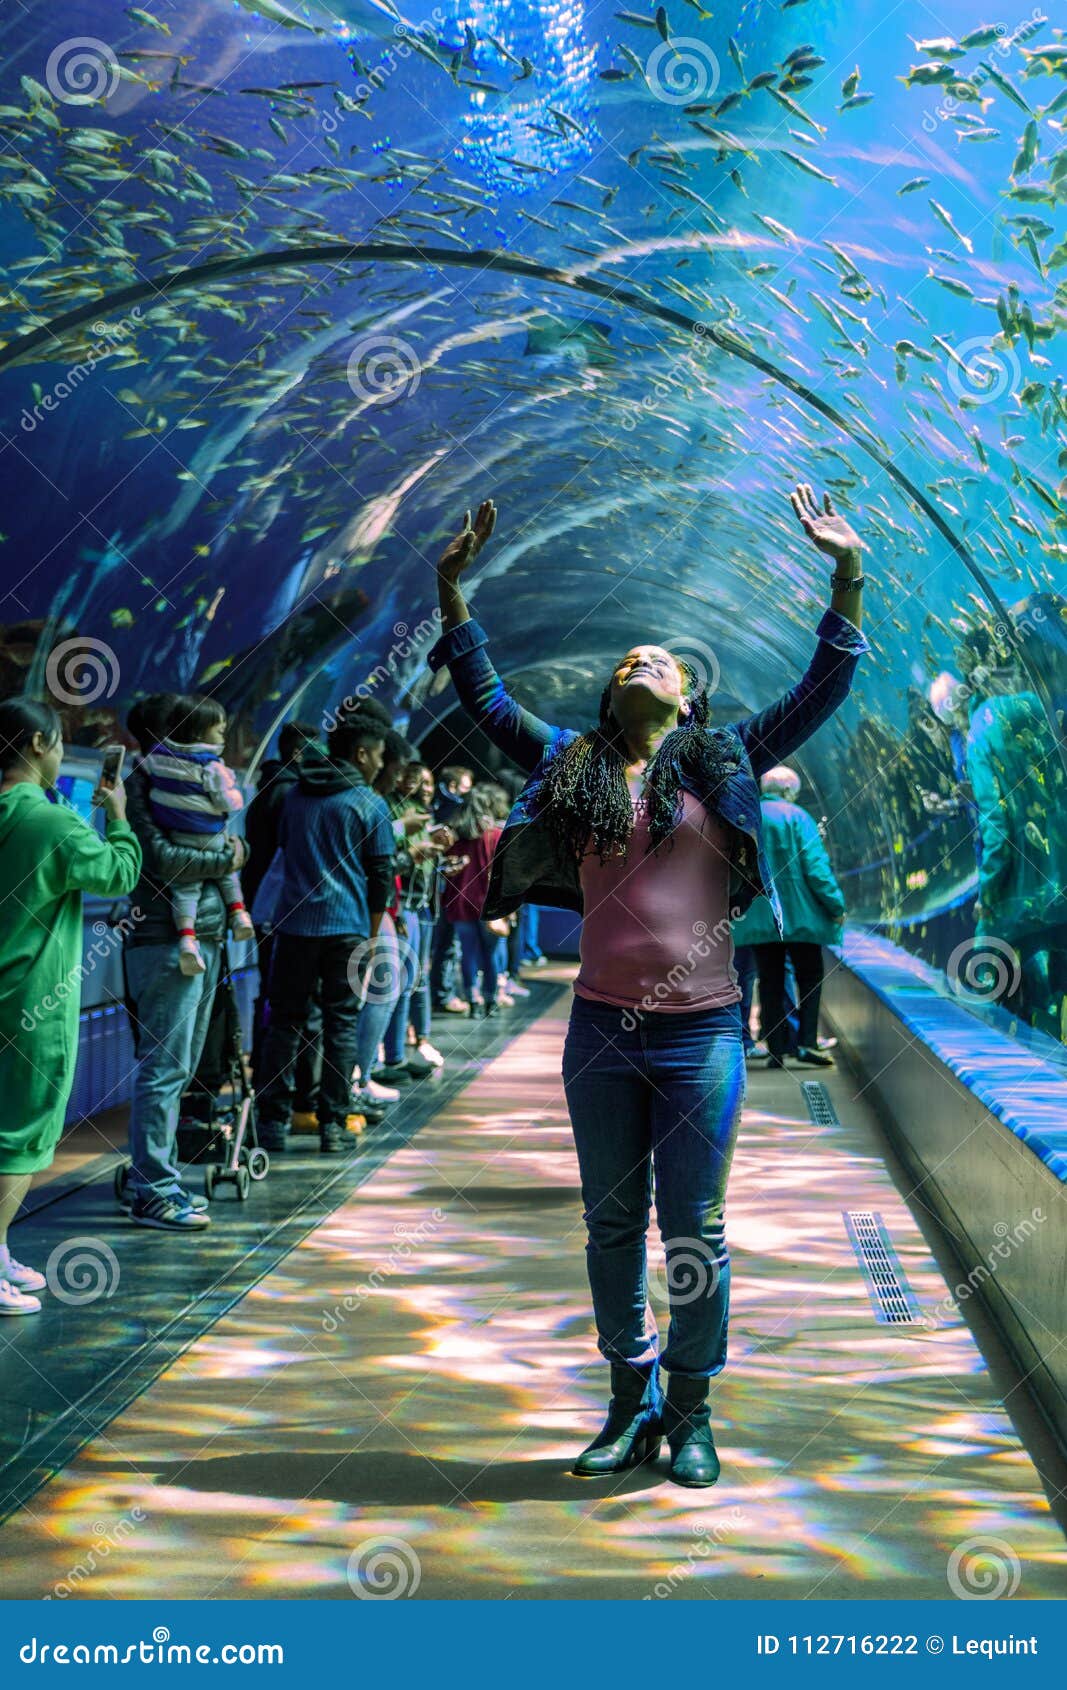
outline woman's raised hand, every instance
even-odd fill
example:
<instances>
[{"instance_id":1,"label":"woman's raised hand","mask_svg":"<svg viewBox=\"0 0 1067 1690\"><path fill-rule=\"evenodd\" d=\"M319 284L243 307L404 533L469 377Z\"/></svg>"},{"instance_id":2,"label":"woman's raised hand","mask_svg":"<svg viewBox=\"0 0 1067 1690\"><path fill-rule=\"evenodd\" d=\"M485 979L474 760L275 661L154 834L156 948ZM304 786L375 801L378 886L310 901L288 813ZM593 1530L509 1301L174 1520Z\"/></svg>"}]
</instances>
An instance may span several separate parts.
<instances>
[{"instance_id":1,"label":"woman's raised hand","mask_svg":"<svg viewBox=\"0 0 1067 1690\"><path fill-rule=\"evenodd\" d=\"M465 512L463 528L457 536L448 543L438 562L438 574L448 581L455 583L473 561L492 534L496 523L496 507L492 500L486 500L479 507L472 527L470 511Z\"/></svg>"},{"instance_id":2,"label":"woman's raised hand","mask_svg":"<svg viewBox=\"0 0 1067 1690\"><path fill-rule=\"evenodd\" d=\"M824 495L822 510L810 484L798 484L790 497L795 512L806 534L819 549L837 561L858 561L864 548L863 543L846 518L836 512L829 494Z\"/></svg>"}]
</instances>

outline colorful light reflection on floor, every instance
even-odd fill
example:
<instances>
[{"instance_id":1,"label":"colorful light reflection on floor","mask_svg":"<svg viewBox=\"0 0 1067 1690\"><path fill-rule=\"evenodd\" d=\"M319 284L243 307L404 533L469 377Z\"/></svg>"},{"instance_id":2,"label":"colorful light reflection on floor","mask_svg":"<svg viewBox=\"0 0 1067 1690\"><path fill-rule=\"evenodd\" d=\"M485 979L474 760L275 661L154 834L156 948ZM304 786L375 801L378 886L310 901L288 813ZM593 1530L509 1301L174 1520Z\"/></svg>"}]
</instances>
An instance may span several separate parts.
<instances>
[{"instance_id":1,"label":"colorful light reflection on floor","mask_svg":"<svg viewBox=\"0 0 1067 1690\"><path fill-rule=\"evenodd\" d=\"M725 1472L714 1492L686 1493L669 1484L663 1466L592 1484L569 1477L569 1461L598 1422L605 1376L591 1337L575 1167L558 1075L564 999L198 1343L4 1529L7 1596L352 1597L387 1559L400 1593L421 1597L948 1597L952 1554L973 1540L1000 1544L1018 1598L1062 1596L1067 1585L1067 1549L967 1328L944 1309L945 1285L882 1164L869 1114L844 1075L827 1078L843 1126L819 1129L806 1120L797 1075L753 1073L730 1194L735 1280L732 1360L714 1395ZM845 1207L879 1210L929 1324L900 1330L877 1325L840 1216Z\"/></svg>"}]
</instances>

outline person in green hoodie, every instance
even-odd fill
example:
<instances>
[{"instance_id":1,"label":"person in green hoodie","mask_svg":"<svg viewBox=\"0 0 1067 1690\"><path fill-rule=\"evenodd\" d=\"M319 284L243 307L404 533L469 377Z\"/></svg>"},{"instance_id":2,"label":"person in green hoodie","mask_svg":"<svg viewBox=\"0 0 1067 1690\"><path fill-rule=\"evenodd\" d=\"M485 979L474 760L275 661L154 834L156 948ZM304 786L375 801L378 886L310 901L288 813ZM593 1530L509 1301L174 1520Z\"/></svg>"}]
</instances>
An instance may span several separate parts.
<instances>
[{"instance_id":1,"label":"person in green hoodie","mask_svg":"<svg viewBox=\"0 0 1067 1690\"><path fill-rule=\"evenodd\" d=\"M18 697L0 703L0 883L4 887L0 955L0 1093L5 1101L0 1127L0 1315L38 1313L45 1276L13 1259L8 1248L8 1232L34 1174L50 1166L61 1134L75 1073L82 964L82 893L111 898L131 893L141 870L141 849L125 818L125 794L122 785L99 787L93 797L107 817L104 837L53 792L63 754L61 719L49 704Z\"/></svg>"},{"instance_id":2,"label":"person in green hoodie","mask_svg":"<svg viewBox=\"0 0 1067 1690\"><path fill-rule=\"evenodd\" d=\"M783 1068L790 1037L785 998L785 971L788 957L796 978L799 1031L796 1059L803 1066L830 1067L833 1059L818 1047L818 1019L823 973L822 946L840 944L845 902L814 818L795 801L802 783L795 771L783 765L768 770L761 778L762 828L771 875L782 907L782 936L776 931L768 899L758 897L733 928L734 944L753 946L759 974L762 1027L770 1055L768 1066Z\"/></svg>"}]
</instances>

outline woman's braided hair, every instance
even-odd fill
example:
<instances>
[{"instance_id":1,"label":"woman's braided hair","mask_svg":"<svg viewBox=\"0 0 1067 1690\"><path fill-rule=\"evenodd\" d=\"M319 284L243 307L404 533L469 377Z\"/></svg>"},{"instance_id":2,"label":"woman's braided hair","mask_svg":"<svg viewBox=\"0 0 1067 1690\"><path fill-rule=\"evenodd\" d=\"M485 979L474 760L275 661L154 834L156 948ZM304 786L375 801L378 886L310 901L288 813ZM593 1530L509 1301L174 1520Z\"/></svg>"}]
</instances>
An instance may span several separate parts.
<instances>
[{"instance_id":1,"label":"woman's braided hair","mask_svg":"<svg viewBox=\"0 0 1067 1690\"><path fill-rule=\"evenodd\" d=\"M634 823L633 803L626 779L626 747L622 732L611 712L610 684L601 695L598 726L577 737L550 760L538 791L538 815L563 861L579 861L588 854L596 854L601 861L626 854ZM690 715L666 735L646 770L645 795L649 817L649 850L673 846L672 833L682 818L682 776L700 792L712 798L738 763L729 734L711 727L708 695L686 664L675 659L685 680Z\"/></svg>"}]
</instances>

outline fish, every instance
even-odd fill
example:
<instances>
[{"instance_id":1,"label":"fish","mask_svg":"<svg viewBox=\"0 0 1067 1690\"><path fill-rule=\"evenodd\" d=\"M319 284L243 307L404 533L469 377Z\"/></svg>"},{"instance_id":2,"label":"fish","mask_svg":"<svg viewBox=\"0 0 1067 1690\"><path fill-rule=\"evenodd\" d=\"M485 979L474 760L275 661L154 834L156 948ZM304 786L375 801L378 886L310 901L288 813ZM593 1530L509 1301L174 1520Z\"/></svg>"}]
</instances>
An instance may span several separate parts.
<instances>
[{"instance_id":1,"label":"fish","mask_svg":"<svg viewBox=\"0 0 1067 1690\"><path fill-rule=\"evenodd\" d=\"M990 61L984 61L981 68L985 73L987 78L996 87L1020 109L1030 115L1031 109L1028 103L1010 79L994 67Z\"/></svg>"},{"instance_id":2,"label":"fish","mask_svg":"<svg viewBox=\"0 0 1067 1690\"><path fill-rule=\"evenodd\" d=\"M157 18L152 14L138 7L124 7L126 15L136 22L169 36L171 32L170 26Z\"/></svg>"},{"instance_id":3,"label":"fish","mask_svg":"<svg viewBox=\"0 0 1067 1690\"><path fill-rule=\"evenodd\" d=\"M943 37L923 40L911 38L916 51L924 53L943 61L966 56L966 50L951 37Z\"/></svg>"},{"instance_id":4,"label":"fish","mask_svg":"<svg viewBox=\"0 0 1067 1690\"><path fill-rule=\"evenodd\" d=\"M325 28L310 23L293 12L279 0L235 0L235 3L247 12L254 14L269 22L288 29L300 29L322 37L329 33ZM414 39L409 35L406 39L410 42Z\"/></svg>"},{"instance_id":5,"label":"fish","mask_svg":"<svg viewBox=\"0 0 1067 1690\"><path fill-rule=\"evenodd\" d=\"M637 73L645 84L646 88L649 87L648 81L643 64L636 54L624 43L619 42L616 49L627 61L631 65L631 69Z\"/></svg>"},{"instance_id":6,"label":"fish","mask_svg":"<svg viewBox=\"0 0 1067 1690\"><path fill-rule=\"evenodd\" d=\"M756 218L771 234L784 243L789 244L797 244L798 238L794 232L782 223L764 214L756 213Z\"/></svg>"},{"instance_id":7,"label":"fish","mask_svg":"<svg viewBox=\"0 0 1067 1690\"><path fill-rule=\"evenodd\" d=\"M927 275L929 279L933 280L948 291L962 298L974 298L973 290L965 283L955 278L947 277L928 270Z\"/></svg>"},{"instance_id":8,"label":"fish","mask_svg":"<svg viewBox=\"0 0 1067 1690\"><path fill-rule=\"evenodd\" d=\"M1026 125L1019 143L1019 150L1011 168L1011 175L1016 178L1029 173L1037 159L1040 149L1040 133L1036 120L1031 119Z\"/></svg>"},{"instance_id":9,"label":"fish","mask_svg":"<svg viewBox=\"0 0 1067 1690\"><path fill-rule=\"evenodd\" d=\"M964 52L992 45L999 40L1007 33L1003 25L981 25L961 38L959 45Z\"/></svg>"},{"instance_id":10,"label":"fish","mask_svg":"<svg viewBox=\"0 0 1067 1690\"><path fill-rule=\"evenodd\" d=\"M770 87L766 91L796 118L808 125L821 135L826 133L825 127L809 116L801 106L778 88Z\"/></svg>"},{"instance_id":11,"label":"fish","mask_svg":"<svg viewBox=\"0 0 1067 1690\"><path fill-rule=\"evenodd\" d=\"M935 200L931 198L928 202L932 211L938 219L960 243L968 253L973 253L974 249L972 240L957 229L949 213Z\"/></svg>"},{"instance_id":12,"label":"fish","mask_svg":"<svg viewBox=\"0 0 1067 1690\"><path fill-rule=\"evenodd\" d=\"M906 86L944 86L957 81L957 74L951 63L935 60L911 67L907 75L901 79Z\"/></svg>"},{"instance_id":13,"label":"fish","mask_svg":"<svg viewBox=\"0 0 1067 1690\"><path fill-rule=\"evenodd\" d=\"M810 161L784 148L781 155L805 173L832 186L838 186L837 179L825 173Z\"/></svg>"}]
</instances>

